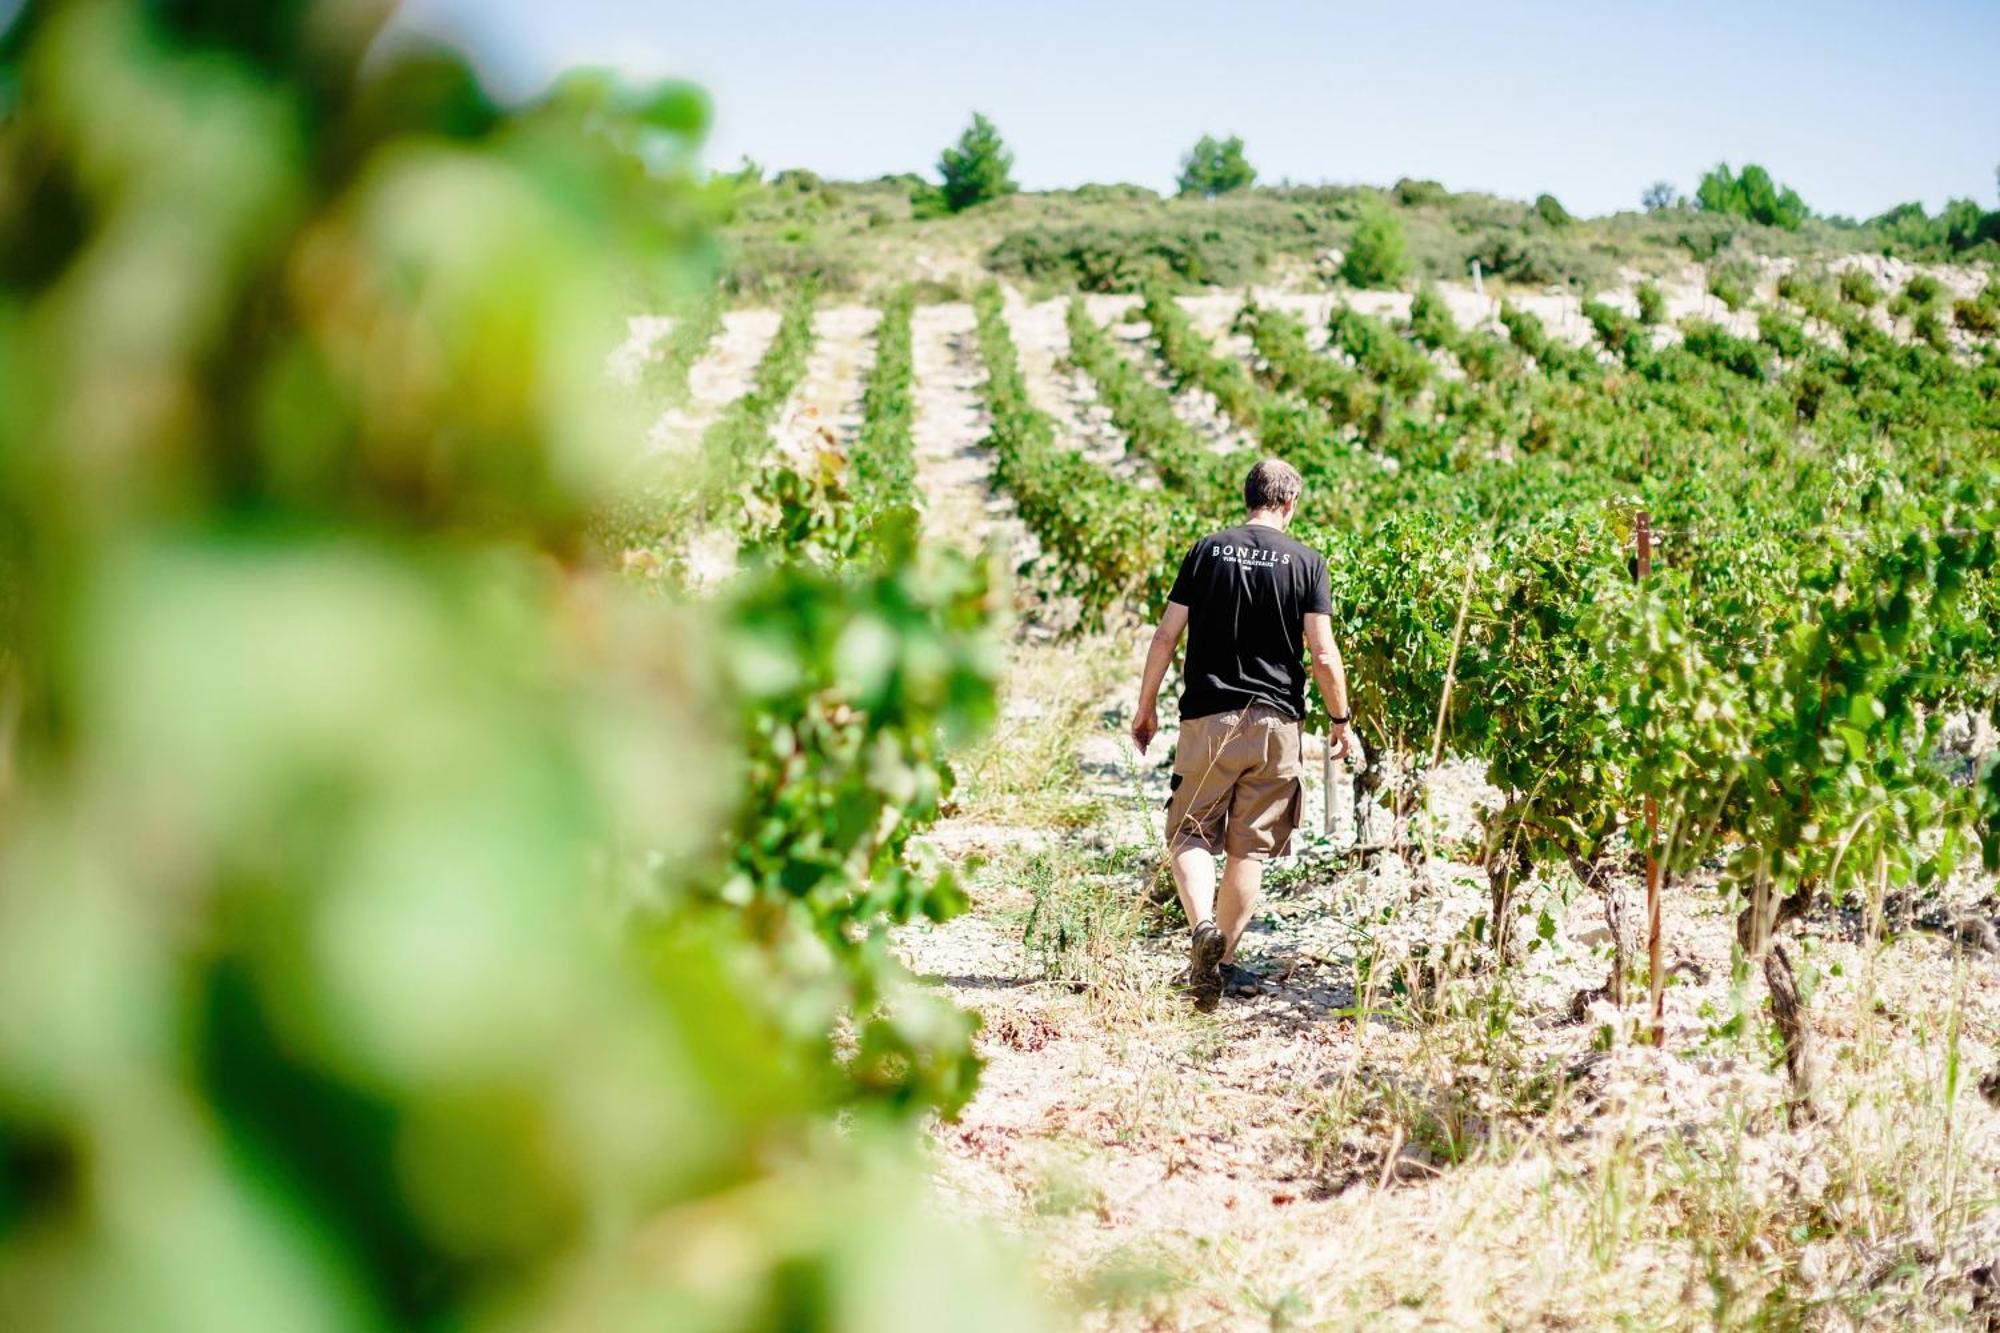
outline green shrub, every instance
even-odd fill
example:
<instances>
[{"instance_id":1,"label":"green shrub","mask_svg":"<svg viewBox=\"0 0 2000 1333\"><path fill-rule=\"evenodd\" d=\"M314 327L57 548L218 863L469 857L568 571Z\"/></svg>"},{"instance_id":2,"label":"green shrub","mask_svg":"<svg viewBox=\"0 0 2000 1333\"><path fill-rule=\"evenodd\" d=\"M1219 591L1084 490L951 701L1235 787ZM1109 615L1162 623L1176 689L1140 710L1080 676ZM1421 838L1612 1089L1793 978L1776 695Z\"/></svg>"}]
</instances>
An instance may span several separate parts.
<instances>
[{"instance_id":1,"label":"green shrub","mask_svg":"<svg viewBox=\"0 0 2000 1333\"><path fill-rule=\"evenodd\" d=\"M1735 222L1722 214L1691 212L1686 214L1676 229L1675 243L1698 262L1708 263L1735 243L1738 228Z\"/></svg>"},{"instance_id":2,"label":"green shrub","mask_svg":"<svg viewBox=\"0 0 2000 1333\"><path fill-rule=\"evenodd\" d=\"M1731 334L1713 322L1695 319L1684 326L1685 337L1683 345L1688 352L1701 359L1752 379L1764 379L1767 354L1757 343Z\"/></svg>"},{"instance_id":3,"label":"green shrub","mask_svg":"<svg viewBox=\"0 0 2000 1333\"><path fill-rule=\"evenodd\" d=\"M1838 288L1841 298L1849 303L1870 309L1882 300L1882 292L1874 279L1864 268L1850 267L1841 271L1838 281Z\"/></svg>"},{"instance_id":4,"label":"green shrub","mask_svg":"<svg viewBox=\"0 0 2000 1333\"><path fill-rule=\"evenodd\" d=\"M782 193L807 194L824 188L826 182L816 173L806 168L792 168L779 171L771 178L770 185L774 191Z\"/></svg>"},{"instance_id":5,"label":"green shrub","mask_svg":"<svg viewBox=\"0 0 2000 1333\"><path fill-rule=\"evenodd\" d=\"M1205 133L1182 159L1177 185L1180 194L1213 198L1221 194L1249 187L1258 174L1245 157L1243 141L1236 135L1220 142Z\"/></svg>"},{"instance_id":6,"label":"green shrub","mask_svg":"<svg viewBox=\"0 0 2000 1333\"><path fill-rule=\"evenodd\" d=\"M1646 325L1657 325L1663 322L1666 316L1666 302L1661 288L1655 282L1647 281L1640 284L1636 291L1639 323Z\"/></svg>"},{"instance_id":7,"label":"green shrub","mask_svg":"<svg viewBox=\"0 0 2000 1333\"><path fill-rule=\"evenodd\" d=\"M939 195L944 206L949 212L957 212L1015 191L1017 187L1009 174L1014 160L995 127L983 114L976 113L956 144L943 150L938 163L938 170L942 179Z\"/></svg>"},{"instance_id":8,"label":"green shrub","mask_svg":"<svg viewBox=\"0 0 2000 1333\"><path fill-rule=\"evenodd\" d=\"M1914 274L1903 287L1901 295L1914 309L1927 306L1939 300L1944 291L1942 284L1931 274L1919 272Z\"/></svg>"},{"instance_id":9,"label":"green shrub","mask_svg":"<svg viewBox=\"0 0 2000 1333\"><path fill-rule=\"evenodd\" d=\"M1410 316L1412 335L1419 343L1442 350L1450 350L1460 342L1461 333L1441 292L1432 284L1424 283L1413 298Z\"/></svg>"},{"instance_id":10,"label":"green shrub","mask_svg":"<svg viewBox=\"0 0 2000 1333\"><path fill-rule=\"evenodd\" d=\"M1920 341L1941 352L1949 351L1951 346L1949 335L1944 322L1933 307L1926 307L1917 311L1912 321L1912 333Z\"/></svg>"},{"instance_id":11,"label":"green shrub","mask_svg":"<svg viewBox=\"0 0 2000 1333\"><path fill-rule=\"evenodd\" d=\"M1592 286L1608 274L1608 266L1579 250L1560 248L1548 234L1523 233L1517 229L1503 229L1486 233L1466 258L1478 260L1484 272L1491 276L1527 285L1539 286L1563 282Z\"/></svg>"},{"instance_id":12,"label":"green shrub","mask_svg":"<svg viewBox=\"0 0 2000 1333\"><path fill-rule=\"evenodd\" d=\"M1444 205L1450 202L1451 196L1441 183L1433 180L1404 177L1398 180L1391 189L1398 203L1407 208L1415 208Z\"/></svg>"},{"instance_id":13,"label":"green shrub","mask_svg":"<svg viewBox=\"0 0 2000 1333\"><path fill-rule=\"evenodd\" d=\"M1086 183L1068 191L1050 193L1063 194L1080 202L1136 203L1157 201L1161 197L1157 191L1145 186L1129 183Z\"/></svg>"},{"instance_id":14,"label":"green shrub","mask_svg":"<svg viewBox=\"0 0 2000 1333\"><path fill-rule=\"evenodd\" d=\"M801 285L810 284L823 293L847 293L857 288L857 275L851 257L814 241L808 233L799 235L781 234L776 236L750 235L728 248L721 285L728 295L749 302L781 302Z\"/></svg>"},{"instance_id":15,"label":"green shrub","mask_svg":"<svg viewBox=\"0 0 2000 1333\"><path fill-rule=\"evenodd\" d=\"M1953 318L1958 327L1967 332L1980 336L1990 336L2000 332L2000 291L1992 282L1978 298L1958 301L1953 304Z\"/></svg>"},{"instance_id":16,"label":"green shrub","mask_svg":"<svg viewBox=\"0 0 2000 1333\"><path fill-rule=\"evenodd\" d=\"M1779 186L1764 168L1754 164L1746 165L1740 176L1732 173L1727 163L1722 163L1703 176L1695 197L1703 210L1715 213L1739 217L1764 225L1796 231L1810 214L1800 197L1789 187Z\"/></svg>"},{"instance_id":17,"label":"green shrub","mask_svg":"<svg viewBox=\"0 0 2000 1333\"><path fill-rule=\"evenodd\" d=\"M1406 239L1401 222L1385 207L1378 204L1366 208L1343 261L1342 277L1356 287L1394 288L1407 276L1410 270Z\"/></svg>"},{"instance_id":18,"label":"green shrub","mask_svg":"<svg viewBox=\"0 0 2000 1333\"><path fill-rule=\"evenodd\" d=\"M1515 306L1510 302L1502 301L1499 319L1508 332L1510 341L1521 351L1539 361L1549 357L1557 348L1539 317L1531 312Z\"/></svg>"},{"instance_id":19,"label":"green shrub","mask_svg":"<svg viewBox=\"0 0 2000 1333\"><path fill-rule=\"evenodd\" d=\"M1810 346L1802 326L1774 311L1766 310L1758 314L1759 340L1788 359L1795 360L1805 354Z\"/></svg>"},{"instance_id":20,"label":"green shrub","mask_svg":"<svg viewBox=\"0 0 2000 1333\"><path fill-rule=\"evenodd\" d=\"M1866 224L1877 233L1885 252L1950 256L1989 242L2000 242L2000 212L1986 212L1972 199L1962 198L1949 201L1935 218L1927 214L1920 202L1903 203L1872 219Z\"/></svg>"},{"instance_id":21,"label":"green shrub","mask_svg":"<svg viewBox=\"0 0 2000 1333\"><path fill-rule=\"evenodd\" d=\"M1743 309L1754 297L1755 269L1746 264L1732 262L1712 267L1708 275L1707 290L1723 302L1726 307L1733 312Z\"/></svg>"},{"instance_id":22,"label":"green shrub","mask_svg":"<svg viewBox=\"0 0 2000 1333\"><path fill-rule=\"evenodd\" d=\"M1548 226L1559 228L1569 225L1573 219L1556 197L1548 193L1542 193L1533 201L1532 210L1537 217Z\"/></svg>"},{"instance_id":23,"label":"green shrub","mask_svg":"<svg viewBox=\"0 0 2000 1333\"><path fill-rule=\"evenodd\" d=\"M1519 358L1507 341L1484 332L1461 335L1453 350L1468 379L1477 382L1493 382L1519 369Z\"/></svg>"},{"instance_id":24,"label":"green shrub","mask_svg":"<svg viewBox=\"0 0 2000 1333\"><path fill-rule=\"evenodd\" d=\"M1649 213L1663 211L1677 206L1682 202L1678 191L1670 182L1658 181L1647 188L1642 195L1642 208Z\"/></svg>"},{"instance_id":25,"label":"green shrub","mask_svg":"<svg viewBox=\"0 0 2000 1333\"><path fill-rule=\"evenodd\" d=\"M1243 286L1264 277L1270 253L1246 230L1187 222L1117 227L1091 223L1055 230L1027 229L1007 234L988 254L986 264L994 273L1044 285L1093 292L1139 293L1151 282L1165 281L1177 285Z\"/></svg>"},{"instance_id":26,"label":"green shrub","mask_svg":"<svg viewBox=\"0 0 2000 1333\"><path fill-rule=\"evenodd\" d=\"M1345 352L1372 377L1402 396L1413 396L1428 384L1434 372L1433 364L1415 345L1398 335L1386 322L1363 314L1342 303L1331 312L1328 325L1329 346Z\"/></svg>"},{"instance_id":27,"label":"green shrub","mask_svg":"<svg viewBox=\"0 0 2000 1333\"><path fill-rule=\"evenodd\" d=\"M1902 285L1902 289L1888 299L1888 312L1903 320L1911 320L1944 298L1944 285L1926 272L1918 272Z\"/></svg>"},{"instance_id":28,"label":"green shrub","mask_svg":"<svg viewBox=\"0 0 2000 1333\"><path fill-rule=\"evenodd\" d=\"M1781 298L1798 306L1812 316L1831 322L1838 311L1839 290L1833 279L1822 269L1795 267L1781 276L1777 284L1777 293Z\"/></svg>"},{"instance_id":29,"label":"green shrub","mask_svg":"<svg viewBox=\"0 0 2000 1333\"><path fill-rule=\"evenodd\" d=\"M1649 339L1641 332L1638 323L1616 308L1594 301L1585 301L1581 311L1605 349L1630 363L1650 348Z\"/></svg>"}]
</instances>

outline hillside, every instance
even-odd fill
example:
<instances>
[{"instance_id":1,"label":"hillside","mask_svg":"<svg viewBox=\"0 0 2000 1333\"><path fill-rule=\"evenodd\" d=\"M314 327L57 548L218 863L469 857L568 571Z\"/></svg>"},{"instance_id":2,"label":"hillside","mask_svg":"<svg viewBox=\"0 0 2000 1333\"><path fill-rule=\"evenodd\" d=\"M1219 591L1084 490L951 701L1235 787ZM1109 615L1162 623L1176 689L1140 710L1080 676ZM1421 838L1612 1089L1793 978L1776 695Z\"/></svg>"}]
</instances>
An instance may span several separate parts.
<instances>
[{"instance_id":1,"label":"hillside","mask_svg":"<svg viewBox=\"0 0 2000 1333\"><path fill-rule=\"evenodd\" d=\"M1954 223L1902 210L1867 223L1811 217L1792 230L1702 209L1686 201L1654 210L1589 219L1485 194L1451 193L1432 182L1405 180L1386 190L1354 185L1257 187L1212 198L1163 196L1135 186L1089 186L1069 191L1009 194L956 214L938 214L921 206L923 183L913 176L866 182L826 182L807 172L784 172L767 181L723 181L725 283L739 298L764 299L809 276L830 293L874 295L914 277L931 296L964 295L989 276L1041 293L1134 291L1151 279L1192 286L1310 288L1327 286L1367 211L1383 209L1406 233L1412 280L1468 281L1476 259L1487 283L1525 291L1557 287L1586 294L1633 281L1632 275L1669 278L1694 265L1723 276L1769 268L1774 260L1819 265L1854 256L1990 272L2000 255L2000 213Z\"/></svg>"}]
</instances>

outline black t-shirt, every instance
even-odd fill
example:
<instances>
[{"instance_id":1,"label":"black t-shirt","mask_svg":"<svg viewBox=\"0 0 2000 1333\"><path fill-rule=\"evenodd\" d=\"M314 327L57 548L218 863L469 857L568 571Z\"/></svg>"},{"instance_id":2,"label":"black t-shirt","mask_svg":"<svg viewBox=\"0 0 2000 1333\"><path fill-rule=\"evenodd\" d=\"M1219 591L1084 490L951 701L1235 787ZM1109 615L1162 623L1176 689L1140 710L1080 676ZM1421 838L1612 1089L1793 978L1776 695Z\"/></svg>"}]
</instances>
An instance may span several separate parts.
<instances>
[{"instance_id":1,"label":"black t-shirt","mask_svg":"<svg viewBox=\"0 0 2000 1333\"><path fill-rule=\"evenodd\" d=\"M1323 556L1274 528L1248 523L1205 536L1185 556L1169 597L1190 610L1181 717L1201 717L1263 702L1299 719L1305 714L1304 615L1331 612L1327 569Z\"/></svg>"}]
</instances>

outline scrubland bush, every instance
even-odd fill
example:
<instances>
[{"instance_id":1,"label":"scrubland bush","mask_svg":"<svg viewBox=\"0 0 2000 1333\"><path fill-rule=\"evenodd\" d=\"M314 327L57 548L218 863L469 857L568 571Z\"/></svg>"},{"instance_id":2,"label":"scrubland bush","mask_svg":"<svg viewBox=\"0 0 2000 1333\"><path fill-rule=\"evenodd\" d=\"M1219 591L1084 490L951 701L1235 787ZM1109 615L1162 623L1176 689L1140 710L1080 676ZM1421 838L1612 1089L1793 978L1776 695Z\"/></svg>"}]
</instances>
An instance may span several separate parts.
<instances>
[{"instance_id":1,"label":"scrubland bush","mask_svg":"<svg viewBox=\"0 0 2000 1333\"><path fill-rule=\"evenodd\" d=\"M1755 342L1735 336L1711 321L1694 320L1685 324L1683 345L1691 354L1749 378L1760 379L1764 377L1768 354Z\"/></svg>"},{"instance_id":2,"label":"scrubland bush","mask_svg":"<svg viewBox=\"0 0 2000 1333\"><path fill-rule=\"evenodd\" d=\"M1709 262L1727 250L1735 243L1740 224L1723 214L1690 211L1677 215L1674 243L1698 262Z\"/></svg>"},{"instance_id":3,"label":"scrubland bush","mask_svg":"<svg viewBox=\"0 0 2000 1333\"><path fill-rule=\"evenodd\" d=\"M1639 284L1636 290L1639 323L1646 325L1657 325L1663 322L1666 316L1666 301L1661 289L1655 282L1647 281Z\"/></svg>"},{"instance_id":4,"label":"scrubland bush","mask_svg":"<svg viewBox=\"0 0 2000 1333\"><path fill-rule=\"evenodd\" d=\"M1936 216L1929 215L1919 202L1903 203L1868 221L1867 226L1877 233L1885 250L1895 253L1948 257L1991 243L2000 243L2000 212L1986 212L1972 198L1951 199Z\"/></svg>"},{"instance_id":5,"label":"scrubland bush","mask_svg":"<svg viewBox=\"0 0 2000 1333\"><path fill-rule=\"evenodd\" d=\"M1188 223L1120 227L1088 224L1053 230L1023 230L1004 237L987 255L987 266L996 273L1036 283L1093 292L1139 292L1150 282L1164 281L1178 285L1244 286L1263 276L1270 254L1248 231Z\"/></svg>"},{"instance_id":6,"label":"scrubland bush","mask_svg":"<svg viewBox=\"0 0 2000 1333\"><path fill-rule=\"evenodd\" d=\"M1903 287L1901 295L1913 308L1927 306L1935 302L1943 295L1944 289L1941 283L1931 274L1919 272L1912 275Z\"/></svg>"},{"instance_id":7,"label":"scrubland bush","mask_svg":"<svg viewBox=\"0 0 2000 1333\"><path fill-rule=\"evenodd\" d=\"M1755 268L1738 260L1712 266L1707 277L1707 290L1733 312L1743 309L1754 297Z\"/></svg>"},{"instance_id":8,"label":"scrubland bush","mask_svg":"<svg viewBox=\"0 0 2000 1333\"><path fill-rule=\"evenodd\" d=\"M1107 184L1087 183L1068 191L1051 192L1057 194L1066 194L1077 202L1094 203L1148 203L1156 201L1160 198L1159 192L1146 186L1129 183L1113 183Z\"/></svg>"},{"instance_id":9,"label":"scrubland bush","mask_svg":"<svg viewBox=\"0 0 2000 1333\"><path fill-rule=\"evenodd\" d=\"M1442 184L1434 180L1404 177L1398 180L1392 188L1392 192L1398 203L1407 208L1415 208L1446 205L1453 198Z\"/></svg>"},{"instance_id":10,"label":"scrubland bush","mask_svg":"<svg viewBox=\"0 0 2000 1333\"><path fill-rule=\"evenodd\" d=\"M1937 351L1946 352L1950 350L1951 344L1946 326L1934 307L1926 307L1917 311L1912 320L1912 333L1915 338Z\"/></svg>"},{"instance_id":11,"label":"scrubland bush","mask_svg":"<svg viewBox=\"0 0 2000 1333\"><path fill-rule=\"evenodd\" d=\"M1548 234L1526 234L1514 229L1490 232L1476 244L1468 257L1478 259L1484 271L1490 275L1526 285L1545 285L1563 282L1589 287L1596 285L1609 274L1609 265L1579 250L1563 248Z\"/></svg>"},{"instance_id":12,"label":"scrubland bush","mask_svg":"<svg viewBox=\"0 0 2000 1333\"><path fill-rule=\"evenodd\" d=\"M1438 349L1451 349L1460 341L1461 333L1441 292L1433 285L1424 283L1413 298L1410 316L1412 335L1419 343Z\"/></svg>"},{"instance_id":13,"label":"scrubland bush","mask_svg":"<svg viewBox=\"0 0 2000 1333\"><path fill-rule=\"evenodd\" d=\"M2000 280L1990 282L1977 298L1956 301L1953 306L1953 318L1958 327L1969 333L1984 337L2000 333Z\"/></svg>"},{"instance_id":14,"label":"scrubland bush","mask_svg":"<svg viewBox=\"0 0 2000 1333\"><path fill-rule=\"evenodd\" d=\"M1816 318L1829 321L1837 314L1840 295L1838 284L1823 269L1796 267L1782 275L1777 284L1777 293L1782 299L1794 303Z\"/></svg>"},{"instance_id":15,"label":"scrubland bush","mask_svg":"<svg viewBox=\"0 0 2000 1333\"><path fill-rule=\"evenodd\" d=\"M777 302L808 282L825 294L844 294L858 289L858 275L851 257L816 243L810 233L793 232L774 236L748 236L731 247L724 264L721 286L730 296L752 302Z\"/></svg>"},{"instance_id":16,"label":"scrubland bush","mask_svg":"<svg viewBox=\"0 0 2000 1333\"><path fill-rule=\"evenodd\" d=\"M1802 328L1795 322L1774 311L1764 310L1758 314L1759 340L1788 359L1795 359L1805 354L1810 345Z\"/></svg>"},{"instance_id":17,"label":"scrubland bush","mask_svg":"<svg viewBox=\"0 0 2000 1333\"><path fill-rule=\"evenodd\" d=\"M1365 211L1344 258L1341 276L1350 284L1359 287L1390 288L1397 286L1410 272L1406 237L1401 223L1387 208L1377 205Z\"/></svg>"},{"instance_id":18,"label":"scrubland bush","mask_svg":"<svg viewBox=\"0 0 2000 1333\"><path fill-rule=\"evenodd\" d=\"M1882 300L1882 293L1874 278L1865 270L1859 267L1849 267L1841 271L1838 281L1838 289L1841 299L1864 308L1872 308Z\"/></svg>"}]
</instances>

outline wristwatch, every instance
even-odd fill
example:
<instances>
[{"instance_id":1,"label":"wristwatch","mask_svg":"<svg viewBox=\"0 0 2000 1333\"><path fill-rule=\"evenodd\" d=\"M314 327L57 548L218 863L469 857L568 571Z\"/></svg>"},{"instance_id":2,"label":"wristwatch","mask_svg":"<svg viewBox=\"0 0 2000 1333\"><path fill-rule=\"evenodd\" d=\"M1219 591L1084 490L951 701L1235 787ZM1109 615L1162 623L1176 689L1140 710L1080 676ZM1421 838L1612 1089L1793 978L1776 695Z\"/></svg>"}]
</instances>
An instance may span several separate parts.
<instances>
[{"instance_id":1,"label":"wristwatch","mask_svg":"<svg viewBox=\"0 0 2000 1333\"><path fill-rule=\"evenodd\" d=\"M1328 716L1329 724L1337 726L1347 726L1351 721L1351 714L1342 716L1334 716L1330 714Z\"/></svg>"}]
</instances>

